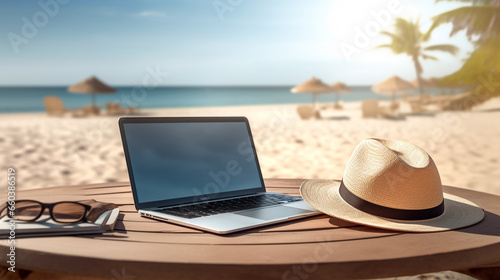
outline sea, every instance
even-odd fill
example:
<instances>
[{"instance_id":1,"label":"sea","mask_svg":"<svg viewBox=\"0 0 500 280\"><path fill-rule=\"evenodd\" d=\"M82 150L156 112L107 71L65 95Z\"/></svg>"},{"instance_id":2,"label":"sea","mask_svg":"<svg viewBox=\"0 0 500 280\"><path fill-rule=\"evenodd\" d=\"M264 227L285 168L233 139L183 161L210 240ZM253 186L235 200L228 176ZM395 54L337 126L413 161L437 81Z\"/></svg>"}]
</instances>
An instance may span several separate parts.
<instances>
[{"instance_id":1,"label":"sea","mask_svg":"<svg viewBox=\"0 0 500 280\"><path fill-rule=\"evenodd\" d=\"M136 87L116 87L117 92L112 94L95 94L96 104L104 107L106 102L116 102L124 106L138 107L143 109L154 108L203 107L222 106L289 104L303 104L312 103L312 96L308 94L292 94L290 90L292 86L257 86L235 87L226 86L222 87L158 87L154 88ZM43 101L44 96L56 96L61 98L65 108L79 108L91 103L91 95L70 93L67 91L67 87L0 87L0 113L45 112ZM339 95L342 102L357 101L368 99L387 100L391 97L376 94L372 91L370 86L351 86L352 93ZM335 102L335 94L318 95L317 102ZM431 94L437 94L445 90L426 90Z\"/></svg>"}]
</instances>

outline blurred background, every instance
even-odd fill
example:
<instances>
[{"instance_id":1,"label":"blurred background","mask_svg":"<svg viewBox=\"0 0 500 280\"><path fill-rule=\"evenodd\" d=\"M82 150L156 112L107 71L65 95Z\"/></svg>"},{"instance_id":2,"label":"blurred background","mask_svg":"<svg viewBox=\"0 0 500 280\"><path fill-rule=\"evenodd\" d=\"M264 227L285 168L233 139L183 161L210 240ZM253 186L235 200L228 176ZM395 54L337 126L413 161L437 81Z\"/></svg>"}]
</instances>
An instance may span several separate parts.
<instances>
[{"instance_id":1,"label":"blurred background","mask_svg":"<svg viewBox=\"0 0 500 280\"><path fill-rule=\"evenodd\" d=\"M376 0L356 1L316 0L308 1L260 0L166 1L154 0L132 1L63 0L9 1L0 2L0 49L0 168L6 171L9 167L16 168L18 189L31 189L55 186L129 181L117 123L120 116L247 116L250 121L263 174L267 178L326 178L341 179L348 159L360 141L373 137L408 141L425 149L436 162L443 184L500 194L499 142L500 106L500 54L500 2L491 0L442 1ZM469 279L462 275L445 272L410 279ZM1 198L7 197L7 180L0 182Z\"/></svg>"},{"instance_id":2,"label":"blurred background","mask_svg":"<svg viewBox=\"0 0 500 280\"><path fill-rule=\"evenodd\" d=\"M398 139L418 144L436 160L444 184L500 194L498 157L500 103L498 99L499 36L500 32L499 7L497 1L416 1L394 0L358 1L256 1L234 0L196 1L92 1L46 0L42 1L2 1L0 11L3 20L0 59L0 163L2 170L12 166L18 170L18 185L20 189L128 180L116 119L123 115L163 116L244 115L250 119L264 176L268 178L341 178L349 156L361 140L371 137ZM5 189L8 182L0 182L1 189Z\"/></svg>"}]
</instances>

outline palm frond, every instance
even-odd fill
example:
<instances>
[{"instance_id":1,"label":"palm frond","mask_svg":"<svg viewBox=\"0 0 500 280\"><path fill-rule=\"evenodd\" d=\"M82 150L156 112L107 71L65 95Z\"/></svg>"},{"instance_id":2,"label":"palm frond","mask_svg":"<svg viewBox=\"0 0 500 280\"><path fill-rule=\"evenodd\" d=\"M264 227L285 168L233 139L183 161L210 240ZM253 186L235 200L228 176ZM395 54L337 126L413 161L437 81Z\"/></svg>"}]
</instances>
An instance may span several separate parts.
<instances>
[{"instance_id":1,"label":"palm frond","mask_svg":"<svg viewBox=\"0 0 500 280\"><path fill-rule=\"evenodd\" d=\"M449 37L454 35L461 30L465 30L468 37L470 40L474 36L483 36L486 38L490 36L494 36L500 32L500 18L498 18L500 14L500 7L496 5L483 5L477 5L462 7L443 13L433 17L434 22L433 24L427 33L429 34L434 29L442 24L451 23L453 27Z\"/></svg>"},{"instance_id":2,"label":"palm frond","mask_svg":"<svg viewBox=\"0 0 500 280\"><path fill-rule=\"evenodd\" d=\"M434 45L425 47L424 50L427 51L440 51L449 53L453 55L455 55L458 53L459 49L459 48L453 45L449 44L437 44L439 45Z\"/></svg>"},{"instance_id":3,"label":"palm frond","mask_svg":"<svg viewBox=\"0 0 500 280\"><path fill-rule=\"evenodd\" d=\"M423 59L428 59L436 61L439 60L435 57L430 55L422 54L421 55Z\"/></svg>"},{"instance_id":4,"label":"palm frond","mask_svg":"<svg viewBox=\"0 0 500 280\"><path fill-rule=\"evenodd\" d=\"M419 29L418 22L414 22L408 21L402 18L396 18L394 27L395 31L392 34L394 35L393 44L395 45L394 49L395 49L400 53L405 53L411 55L419 51L418 49L420 44L421 38L421 34Z\"/></svg>"},{"instance_id":5,"label":"palm frond","mask_svg":"<svg viewBox=\"0 0 500 280\"><path fill-rule=\"evenodd\" d=\"M447 1L448 2L458 2L469 3L477 5L489 5L493 3L497 2L497 0L436 0L435 3Z\"/></svg>"},{"instance_id":6,"label":"palm frond","mask_svg":"<svg viewBox=\"0 0 500 280\"><path fill-rule=\"evenodd\" d=\"M393 33L387 31L383 31L379 34L385 35L391 38L391 42L388 47L391 48L394 53L398 54L405 53L405 39Z\"/></svg>"},{"instance_id":7,"label":"palm frond","mask_svg":"<svg viewBox=\"0 0 500 280\"><path fill-rule=\"evenodd\" d=\"M382 48L391 48L392 50L392 45L390 44L381 44L383 45L379 45L375 47L375 49Z\"/></svg>"},{"instance_id":8,"label":"palm frond","mask_svg":"<svg viewBox=\"0 0 500 280\"><path fill-rule=\"evenodd\" d=\"M398 40L398 41L402 40L402 38L395 34L387 31L381 31L380 33L381 35L385 35L389 37L393 40Z\"/></svg>"},{"instance_id":9,"label":"palm frond","mask_svg":"<svg viewBox=\"0 0 500 280\"><path fill-rule=\"evenodd\" d=\"M482 46L473 52L463 65L459 70L445 77L444 81L452 83L458 83L463 82L464 84L477 85L479 76L483 78L491 73L500 73L500 52L498 52L498 48L495 46Z\"/></svg>"}]
</instances>

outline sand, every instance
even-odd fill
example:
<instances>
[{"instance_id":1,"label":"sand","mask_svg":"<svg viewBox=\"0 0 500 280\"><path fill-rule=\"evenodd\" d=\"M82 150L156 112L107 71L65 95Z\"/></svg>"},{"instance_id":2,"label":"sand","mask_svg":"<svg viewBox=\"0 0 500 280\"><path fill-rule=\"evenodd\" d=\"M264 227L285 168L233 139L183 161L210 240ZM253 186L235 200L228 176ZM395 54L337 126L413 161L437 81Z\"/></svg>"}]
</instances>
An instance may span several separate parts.
<instances>
[{"instance_id":1,"label":"sand","mask_svg":"<svg viewBox=\"0 0 500 280\"><path fill-rule=\"evenodd\" d=\"M437 164L443 184L487 192L500 195L500 171L499 167L500 150L497 146L500 141L500 99L494 99L470 112L445 112L416 115L406 115L405 119L361 119L360 102L344 103L345 110L322 110L323 120L300 120L295 111L296 105L280 105L197 108L159 109L143 110L143 114L149 116L186 116L243 115L249 118L263 174L267 178L341 178L347 161L359 142L370 137L404 140L418 145L426 150ZM120 181L127 181L128 177L117 123L118 117L105 116L84 118L60 117L49 117L42 113L0 114L0 167L5 173L8 167L14 167L18 174L18 189L44 188L52 186ZM5 190L7 185L5 181L0 183L0 190ZM403 105L401 111L410 110Z\"/></svg>"},{"instance_id":2,"label":"sand","mask_svg":"<svg viewBox=\"0 0 500 280\"><path fill-rule=\"evenodd\" d=\"M344 111L324 110L322 120L300 120L295 111L296 105L245 106L216 108L190 108L143 110L143 115L152 116L243 116L249 117L263 174L267 178L341 178L347 161L359 142L370 137L404 140L421 146L430 154L438 166L443 184L476 190L500 195L500 171L499 167L500 150L497 146L500 141L500 98L488 102L470 112L444 112L416 115L408 115L403 119L361 119L360 102L346 103ZM0 169L7 174L7 168L12 167L17 170L18 189L46 188L52 186L121 181L128 181L128 177L117 123L118 117L101 116L84 118L58 117L49 117L42 113L24 114L0 114ZM450 272L436 273L397 279L473 279L462 275ZM0 200L5 199L7 183L6 179L0 183ZM401 112L409 112L409 107L402 105Z\"/></svg>"}]
</instances>

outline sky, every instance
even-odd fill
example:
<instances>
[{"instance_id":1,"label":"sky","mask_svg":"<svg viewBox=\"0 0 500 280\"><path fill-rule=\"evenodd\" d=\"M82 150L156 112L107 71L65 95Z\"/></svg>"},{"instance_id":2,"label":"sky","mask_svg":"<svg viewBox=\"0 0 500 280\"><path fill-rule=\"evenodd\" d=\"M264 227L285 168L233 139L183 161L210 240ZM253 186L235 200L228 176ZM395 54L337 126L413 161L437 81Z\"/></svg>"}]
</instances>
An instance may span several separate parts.
<instances>
[{"instance_id":1,"label":"sky","mask_svg":"<svg viewBox=\"0 0 500 280\"><path fill-rule=\"evenodd\" d=\"M388 43L389 38L379 34L379 30L392 31L394 18L419 19L424 32L431 26L433 16L463 5L455 2L392 0L341 1L327 0L294 1L290 0L183 0L133 0L88 0L84 1L68 0L7 0L0 3L0 86L27 86L48 85L67 86L94 75L112 86L143 85L147 76L156 75L155 85L209 86L258 85L296 85L314 76L329 84L340 80L348 85L371 85L395 74L409 80L415 79L415 69L409 56L393 54L389 49L375 49L377 45ZM424 77L440 77L458 70L472 48L463 32L450 38L451 25L443 25L434 31L428 44L454 44L461 49L457 56L434 52L439 61L423 61Z\"/></svg>"}]
</instances>

